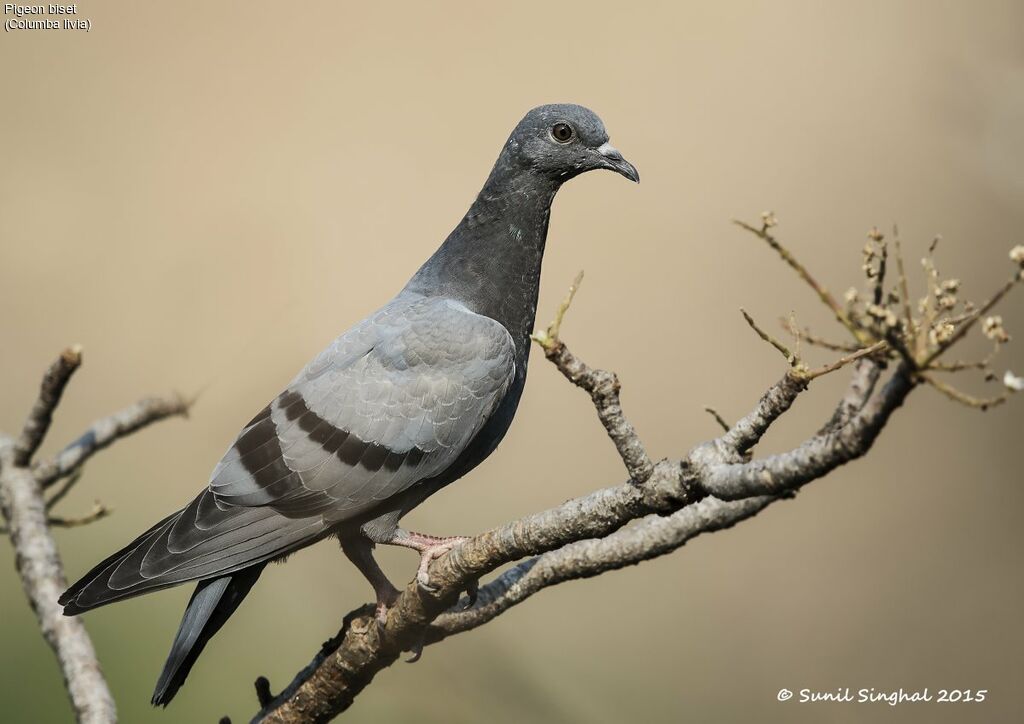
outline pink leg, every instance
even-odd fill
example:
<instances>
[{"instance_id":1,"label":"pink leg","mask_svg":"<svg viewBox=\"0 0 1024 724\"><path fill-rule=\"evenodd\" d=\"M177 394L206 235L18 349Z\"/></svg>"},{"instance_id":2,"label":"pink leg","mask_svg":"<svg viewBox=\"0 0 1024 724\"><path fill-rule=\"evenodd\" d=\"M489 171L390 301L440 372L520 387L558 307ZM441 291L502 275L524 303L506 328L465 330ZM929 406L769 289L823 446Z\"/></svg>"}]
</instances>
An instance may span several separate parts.
<instances>
[{"instance_id":1,"label":"pink leg","mask_svg":"<svg viewBox=\"0 0 1024 724\"><path fill-rule=\"evenodd\" d=\"M353 563L369 582L374 590L376 598L376 620L382 627L386 622L388 610L397 600L400 594L399 590L390 582L373 557L373 543L361 536L341 539L341 545L344 553Z\"/></svg>"},{"instance_id":2,"label":"pink leg","mask_svg":"<svg viewBox=\"0 0 1024 724\"><path fill-rule=\"evenodd\" d=\"M392 539L385 543L410 548L420 553L421 559L417 571L417 583L424 589L430 591L437 590L429 581L428 567L432 561L468 539L468 537L462 536L439 537L397 529Z\"/></svg>"}]
</instances>

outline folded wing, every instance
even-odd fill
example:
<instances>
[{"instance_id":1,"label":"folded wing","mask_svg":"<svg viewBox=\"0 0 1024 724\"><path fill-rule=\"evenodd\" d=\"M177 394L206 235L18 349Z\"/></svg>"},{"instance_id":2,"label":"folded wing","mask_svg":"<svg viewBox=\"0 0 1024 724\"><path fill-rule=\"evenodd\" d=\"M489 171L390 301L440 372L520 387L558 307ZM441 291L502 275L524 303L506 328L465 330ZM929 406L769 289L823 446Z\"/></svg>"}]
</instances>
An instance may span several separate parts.
<instances>
[{"instance_id":1,"label":"folded wing","mask_svg":"<svg viewBox=\"0 0 1024 724\"><path fill-rule=\"evenodd\" d=\"M456 460L497 407L515 375L514 342L502 325L446 298L400 297L337 339L294 379L288 388L246 426L213 472L208 488L182 510L157 524L121 551L101 563L61 598L69 613L190 580L217 576L283 555L325 535L335 525L374 508L419 481L441 473Z\"/></svg>"}]
</instances>

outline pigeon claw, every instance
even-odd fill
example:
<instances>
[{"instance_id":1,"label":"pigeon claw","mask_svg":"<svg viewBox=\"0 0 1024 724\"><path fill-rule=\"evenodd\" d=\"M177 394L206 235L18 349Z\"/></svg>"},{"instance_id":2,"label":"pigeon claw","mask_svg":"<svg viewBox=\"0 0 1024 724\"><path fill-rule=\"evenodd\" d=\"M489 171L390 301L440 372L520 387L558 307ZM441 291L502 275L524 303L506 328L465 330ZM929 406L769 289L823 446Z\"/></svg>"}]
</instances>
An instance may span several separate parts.
<instances>
[{"instance_id":1,"label":"pigeon claw","mask_svg":"<svg viewBox=\"0 0 1024 724\"><path fill-rule=\"evenodd\" d=\"M407 663L415 663L421 659L424 646L424 642L421 638L410 650L411 655L404 661Z\"/></svg>"},{"instance_id":2,"label":"pigeon claw","mask_svg":"<svg viewBox=\"0 0 1024 724\"><path fill-rule=\"evenodd\" d=\"M468 539L466 536L437 537L416 533L406 533L403 537L395 539L392 543L411 548L420 553L420 562L417 570L416 579L418 587L423 591L433 594L438 592L439 588L430 582L429 567L433 560L437 559Z\"/></svg>"},{"instance_id":3,"label":"pigeon claw","mask_svg":"<svg viewBox=\"0 0 1024 724\"><path fill-rule=\"evenodd\" d=\"M476 603L478 599L479 587L479 580L475 578L468 583L466 590L466 601L462 607L462 610L467 610L473 607Z\"/></svg>"}]
</instances>

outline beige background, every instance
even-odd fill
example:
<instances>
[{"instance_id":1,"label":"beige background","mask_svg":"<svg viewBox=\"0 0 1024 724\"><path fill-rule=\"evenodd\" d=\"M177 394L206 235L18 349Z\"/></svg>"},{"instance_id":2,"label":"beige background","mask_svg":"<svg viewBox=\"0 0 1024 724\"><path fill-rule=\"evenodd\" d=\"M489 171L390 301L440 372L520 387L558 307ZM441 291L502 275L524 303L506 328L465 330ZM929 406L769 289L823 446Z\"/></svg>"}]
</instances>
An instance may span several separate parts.
<instances>
[{"instance_id":1,"label":"beige background","mask_svg":"<svg viewBox=\"0 0 1024 724\"><path fill-rule=\"evenodd\" d=\"M737 309L744 305L766 322L795 309L800 320L827 331L827 316L766 248L728 223L773 208L781 219L780 235L838 292L857 281L866 229L899 222L916 274L919 255L935 233L943 234L940 265L978 299L1009 273L1008 249L1024 240L1024 10L1019 3L587 3L566 1L494 3L80 3L92 32L6 33L0 40L0 353L1 428L18 426L44 367L62 346L80 341L87 352L45 449L52 452L99 416L154 391L204 392L192 418L148 430L96 458L64 511L83 513L98 496L116 515L92 527L56 533L72 578L193 495L239 428L325 343L391 296L465 212L512 125L534 104L582 102L602 114L615 144L642 170L640 187L605 172L573 181L555 202L540 302L545 321L580 266L588 275L564 334L584 359L620 372L627 408L655 456L676 455L716 432L704 403L735 419L782 370L781 361L744 326ZM897 415L870 455L737 529L698 540L669 558L547 592L483 629L427 651L421 663L386 671L356 703L351 720L369 722L996 721L1022 721L1021 439L1024 399L985 414L958 407L925 388ZM206 652L168 713L152 711L147 702L189 590L185 587L106 608L86 616L125 722L245 720L254 711L253 678L265 673L279 689L370 590L333 545L323 544L266 573L253 595ZM623 478L586 398L537 357L517 422L492 460L409 516L409 527L437 533L472 533ZM6 722L65 721L69 716L54 662L34 626L3 541L0 574L0 695ZM775 702L778 688L829 688L988 688L988 702L970 705L803 705ZM844 381L818 382L766 445L777 450L816 429ZM387 551L383 560L396 579L409 580L416 561L407 551ZM1002 308L1011 334L1024 339L1021 294ZM996 366L1024 371L1019 342Z\"/></svg>"}]
</instances>

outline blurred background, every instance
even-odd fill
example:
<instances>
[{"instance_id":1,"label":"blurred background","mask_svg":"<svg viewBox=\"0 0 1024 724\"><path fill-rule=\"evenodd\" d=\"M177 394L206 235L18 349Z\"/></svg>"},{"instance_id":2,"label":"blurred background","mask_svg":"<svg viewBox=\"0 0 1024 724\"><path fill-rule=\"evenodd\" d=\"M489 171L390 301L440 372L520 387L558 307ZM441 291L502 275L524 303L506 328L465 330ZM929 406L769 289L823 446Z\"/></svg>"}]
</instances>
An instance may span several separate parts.
<instances>
[{"instance_id":1,"label":"blurred background","mask_svg":"<svg viewBox=\"0 0 1024 724\"><path fill-rule=\"evenodd\" d=\"M837 293L861 282L860 253L869 227L899 224L918 295L923 291L917 260L938 233L940 271L963 280L964 296L980 301L1010 274L1009 248L1024 241L1024 9L1019 2L760 2L610 3L565 1L502 3L79 3L92 31L7 32L0 40L3 86L0 117L0 429L17 430L51 358L70 342L84 344L86 362L69 389L44 450L52 454L97 418L150 393L202 393L190 419L161 423L95 457L62 513L85 513L97 497L116 512L98 524L56 533L71 580L195 494L235 434L328 341L392 296L465 213L513 124L533 105L562 101L588 104L604 118L613 142L642 172L639 187L611 174L589 174L569 184L555 201L543 278L539 320L545 324L579 268L587 275L562 334L584 360L620 373L625 407L654 456L679 456L717 431L705 404L736 420L783 371L783 362L747 328L737 310L743 305L767 326L790 312L820 333L840 336L814 298L761 242L729 223L774 209L780 237ZM1024 506L1020 451L1024 398L982 414L921 388L892 421L870 454L733 530L702 537L670 557L545 592L485 627L427 650L421 662L384 671L346 716L355 722L679 722L1021 721ZM207 649L168 712L147 704L191 587L183 587L100 609L85 618L125 722L245 721L257 708L251 682L266 674L277 692L371 591L334 545L326 542L268 570L247 602ZM406 518L409 528L440 534L474 533L625 478L588 400L537 355L518 419L494 457ZM67 721L71 716L55 664L21 592L6 538L0 545L0 699L9 722ZM984 704L781 704L778 689L988 689ZM815 383L764 445L781 450L818 429L846 381L842 373ZM1018 291L1000 310L1016 338L995 368L1024 372L1024 299ZM382 562L397 582L410 580L417 561L408 551L384 550ZM969 391L995 394L997 386L971 380Z\"/></svg>"}]
</instances>

